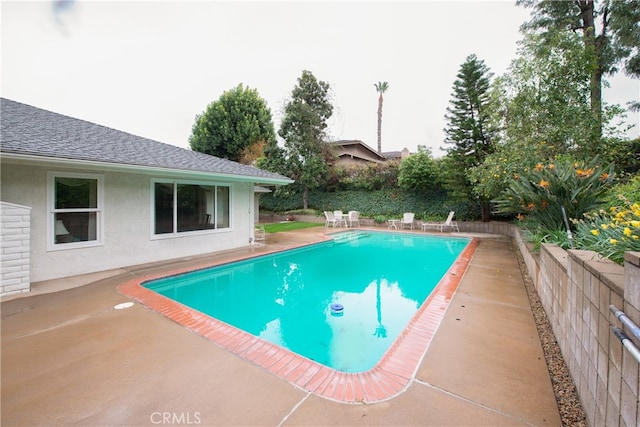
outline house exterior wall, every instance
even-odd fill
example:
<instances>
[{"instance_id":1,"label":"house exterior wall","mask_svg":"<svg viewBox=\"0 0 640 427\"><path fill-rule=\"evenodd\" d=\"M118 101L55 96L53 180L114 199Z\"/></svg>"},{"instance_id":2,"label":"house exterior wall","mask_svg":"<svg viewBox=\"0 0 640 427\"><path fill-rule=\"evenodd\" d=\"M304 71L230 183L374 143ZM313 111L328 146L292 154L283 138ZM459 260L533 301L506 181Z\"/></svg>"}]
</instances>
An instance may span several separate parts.
<instances>
[{"instance_id":1,"label":"house exterior wall","mask_svg":"<svg viewBox=\"0 0 640 427\"><path fill-rule=\"evenodd\" d=\"M254 224L256 224L260 221L259 216L259 195L258 195L254 193L254 211L253 209L254 215Z\"/></svg>"},{"instance_id":2,"label":"house exterior wall","mask_svg":"<svg viewBox=\"0 0 640 427\"><path fill-rule=\"evenodd\" d=\"M335 164L339 166L364 166L368 164L372 163L372 161L367 160L357 157L352 157L349 155L343 155L337 159Z\"/></svg>"},{"instance_id":3,"label":"house exterior wall","mask_svg":"<svg viewBox=\"0 0 640 427\"><path fill-rule=\"evenodd\" d=\"M349 155L359 157L367 160L373 162L380 163L380 160L375 157L367 150L363 147L359 145L353 145L344 147L344 152Z\"/></svg>"},{"instance_id":4,"label":"house exterior wall","mask_svg":"<svg viewBox=\"0 0 640 427\"><path fill-rule=\"evenodd\" d=\"M0 202L0 216L2 220L0 224L0 295L8 295L16 293L26 292L30 290L30 219L31 209L25 206Z\"/></svg>"},{"instance_id":5,"label":"house exterior wall","mask_svg":"<svg viewBox=\"0 0 640 427\"><path fill-rule=\"evenodd\" d=\"M232 183L211 180L212 184L231 185L230 229L213 230L170 237L153 238L151 226L151 179L164 179L168 176L107 171L86 170L13 164L3 164L1 172L1 191L2 201L31 207L31 239L30 244L31 278L33 282L111 269L121 267L230 249L249 245L253 233L254 211L253 183L240 182ZM47 250L47 223L48 217L47 194L47 174L49 172L78 172L102 175L104 179L103 244L93 247Z\"/></svg>"}]
</instances>

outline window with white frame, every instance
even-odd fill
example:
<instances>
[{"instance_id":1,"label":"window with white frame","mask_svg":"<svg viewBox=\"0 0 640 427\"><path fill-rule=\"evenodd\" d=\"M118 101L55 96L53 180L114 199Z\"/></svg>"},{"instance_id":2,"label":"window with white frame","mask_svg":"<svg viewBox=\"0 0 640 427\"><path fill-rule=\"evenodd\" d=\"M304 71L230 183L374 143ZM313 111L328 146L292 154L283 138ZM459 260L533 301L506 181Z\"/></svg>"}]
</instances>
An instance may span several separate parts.
<instances>
[{"instance_id":1,"label":"window with white frame","mask_svg":"<svg viewBox=\"0 0 640 427\"><path fill-rule=\"evenodd\" d=\"M103 180L102 175L55 172L49 172L48 177L48 202L50 214L48 224L49 243L51 248L60 248L90 246L102 244Z\"/></svg>"},{"instance_id":2,"label":"window with white frame","mask_svg":"<svg viewBox=\"0 0 640 427\"><path fill-rule=\"evenodd\" d=\"M225 229L230 227L230 186L201 183L154 180L152 184L153 235L167 235L205 230Z\"/></svg>"}]
</instances>

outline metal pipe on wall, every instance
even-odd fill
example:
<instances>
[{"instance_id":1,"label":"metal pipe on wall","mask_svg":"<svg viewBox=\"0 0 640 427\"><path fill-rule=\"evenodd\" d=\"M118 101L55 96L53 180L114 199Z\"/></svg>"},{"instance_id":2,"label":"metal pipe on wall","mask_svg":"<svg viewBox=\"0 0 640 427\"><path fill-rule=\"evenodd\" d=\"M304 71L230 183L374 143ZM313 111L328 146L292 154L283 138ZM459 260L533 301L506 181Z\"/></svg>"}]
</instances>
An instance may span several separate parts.
<instances>
[{"instance_id":1,"label":"metal pipe on wall","mask_svg":"<svg viewBox=\"0 0 640 427\"><path fill-rule=\"evenodd\" d=\"M636 338L640 340L640 329L626 314L620 310L614 305L610 305L609 308L610 310L621 322Z\"/></svg>"},{"instance_id":2,"label":"metal pipe on wall","mask_svg":"<svg viewBox=\"0 0 640 427\"><path fill-rule=\"evenodd\" d=\"M616 326L611 326L614 333L622 343L627 350L633 355L636 360L640 363L640 351L633 343L629 338L621 329Z\"/></svg>"},{"instance_id":3,"label":"metal pipe on wall","mask_svg":"<svg viewBox=\"0 0 640 427\"><path fill-rule=\"evenodd\" d=\"M640 339L640 328L623 312L614 305L610 305L609 309L634 336L638 339ZM612 331L622 343L625 348L633 355L636 360L640 363L640 351L624 332L616 326L612 326Z\"/></svg>"}]
</instances>

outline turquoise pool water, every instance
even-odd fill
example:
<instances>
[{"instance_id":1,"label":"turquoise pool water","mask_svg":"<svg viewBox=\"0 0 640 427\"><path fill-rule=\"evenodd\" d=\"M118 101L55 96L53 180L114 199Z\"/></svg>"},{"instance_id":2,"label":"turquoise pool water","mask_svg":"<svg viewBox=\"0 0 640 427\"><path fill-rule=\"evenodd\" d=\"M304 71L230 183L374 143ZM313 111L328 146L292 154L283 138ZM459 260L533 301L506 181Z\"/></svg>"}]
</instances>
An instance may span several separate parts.
<instances>
[{"instance_id":1,"label":"turquoise pool water","mask_svg":"<svg viewBox=\"0 0 640 427\"><path fill-rule=\"evenodd\" d=\"M469 242L469 239L406 234L356 231L338 234L332 241L152 281L144 284L147 288L236 327L329 367L345 372L363 372L374 367ZM331 309L332 304L342 304L342 314Z\"/></svg>"}]
</instances>

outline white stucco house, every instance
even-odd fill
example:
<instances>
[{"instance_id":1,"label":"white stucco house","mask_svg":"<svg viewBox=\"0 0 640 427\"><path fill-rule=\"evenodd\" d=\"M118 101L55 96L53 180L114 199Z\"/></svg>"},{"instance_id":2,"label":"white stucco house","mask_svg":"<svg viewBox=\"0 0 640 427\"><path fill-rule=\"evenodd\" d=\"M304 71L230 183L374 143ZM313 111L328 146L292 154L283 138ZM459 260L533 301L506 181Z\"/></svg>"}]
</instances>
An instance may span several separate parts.
<instances>
[{"instance_id":1,"label":"white stucco house","mask_svg":"<svg viewBox=\"0 0 640 427\"><path fill-rule=\"evenodd\" d=\"M1 172L0 199L2 211L1 244L1 295L27 291L29 283L127 266L236 248L252 244L256 214L255 186L285 185L293 182L289 178L253 167L177 147L2 98L0 116L1 129L0 140Z\"/></svg>"}]
</instances>

